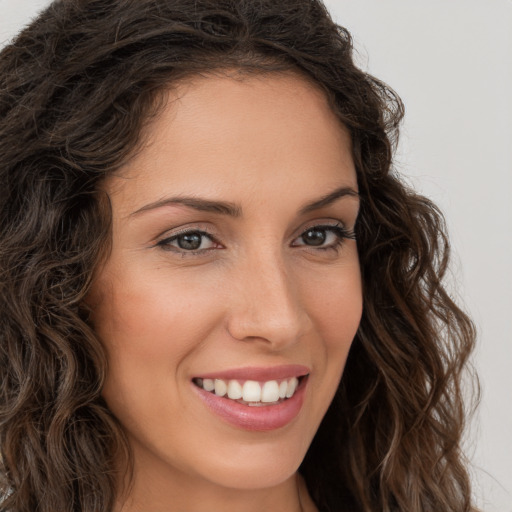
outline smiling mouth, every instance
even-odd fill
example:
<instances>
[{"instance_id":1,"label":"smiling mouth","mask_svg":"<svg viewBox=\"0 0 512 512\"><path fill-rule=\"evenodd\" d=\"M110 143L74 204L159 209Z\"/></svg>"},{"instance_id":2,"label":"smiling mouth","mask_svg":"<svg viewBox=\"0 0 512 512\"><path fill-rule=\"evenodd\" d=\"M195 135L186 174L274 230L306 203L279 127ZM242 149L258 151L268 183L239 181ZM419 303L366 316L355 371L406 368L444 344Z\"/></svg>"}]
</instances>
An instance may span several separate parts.
<instances>
[{"instance_id":1,"label":"smiling mouth","mask_svg":"<svg viewBox=\"0 0 512 512\"><path fill-rule=\"evenodd\" d=\"M270 380L261 382L253 380L223 379L195 378L191 381L199 388L216 395L248 406L267 406L279 404L293 397L297 389L300 385L307 375L285 379Z\"/></svg>"}]
</instances>

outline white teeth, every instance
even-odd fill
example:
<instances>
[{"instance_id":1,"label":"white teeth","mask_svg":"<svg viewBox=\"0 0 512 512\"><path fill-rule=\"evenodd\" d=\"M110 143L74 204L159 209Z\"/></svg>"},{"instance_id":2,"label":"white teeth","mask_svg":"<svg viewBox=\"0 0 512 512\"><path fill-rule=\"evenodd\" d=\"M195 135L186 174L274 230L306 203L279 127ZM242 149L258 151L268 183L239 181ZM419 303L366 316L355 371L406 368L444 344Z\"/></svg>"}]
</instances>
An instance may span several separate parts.
<instances>
[{"instance_id":1,"label":"white teeth","mask_svg":"<svg viewBox=\"0 0 512 512\"><path fill-rule=\"evenodd\" d=\"M288 384L286 380L284 381L282 381L279 386L279 398L282 399L286 397L287 387L288 389Z\"/></svg>"},{"instance_id":2,"label":"white teeth","mask_svg":"<svg viewBox=\"0 0 512 512\"><path fill-rule=\"evenodd\" d=\"M215 387L215 383L214 383L213 379L204 379L202 383L202 387L207 391L214 391Z\"/></svg>"},{"instance_id":3,"label":"white teeth","mask_svg":"<svg viewBox=\"0 0 512 512\"><path fill-rule=\"evenodd\" d=\"M271 381L265 382L262 388L261 393L261 402L275 402L279 400L279 387L276 381Z\"/></svg>"},{"instance_id":4,"label":"white teeth","mask_svg":"<svg viewBox=\"0 0 512 512\"><path fill-rule=\"evenodd\" d=\"M246 402L246 405L256 406L265 404L278 403L282 400L293 396L298 386L299 382L298 378L294 377L280 382L276 380L261 382L250 380L245 381L242 386L239 381L233 379L228 381L221 379L195 379L196 385L209 392L213 392L220 397L225 397L242 402Z\"/></svg>"},{"instance_id":5,"label":"white teeth","mask_svg":"<svg viewBox=\"0 0 512 512\"><path fill-rule=\"evenodd\" d=\"M298 385L298 379L295 377L294 377L289 381L286 394L286 398L289 398L293 396Z\"/></svg>"},{"instance_id":6,"label":"white teeth","mask_svg":"<svg viewBox=\"0 0 512 512\"><path fill-rule=\"evenodd\" d=\"M261 401L261 387L259 383L255 381L248 380L244 383L243 388L243 400L249 402L257 402Z\"/></svg>"},{"instance_id":7,"label":"white teeth","mask_svg":"<svg viewBox=\"0 0 512 512\"><path fill-rule=\"evenodd\" d=\"M214 387L215 389L215 393L217 396L221 396L221 397L225 395L227 390L227 387L226 382L220 379L215 379Z\"/></svg>"},{"instance_id":8,"label":"white teeth","mask_svg":"<svg viewBox=\"0 0 512 512\"><path fill-rule=\"evenodd\" d=\"M243 395L242 387L238 381L234 380L230 380L228 383L227 389L227 393L229 398L234 400L241 399Z\"/></svg>"}]
</instances>

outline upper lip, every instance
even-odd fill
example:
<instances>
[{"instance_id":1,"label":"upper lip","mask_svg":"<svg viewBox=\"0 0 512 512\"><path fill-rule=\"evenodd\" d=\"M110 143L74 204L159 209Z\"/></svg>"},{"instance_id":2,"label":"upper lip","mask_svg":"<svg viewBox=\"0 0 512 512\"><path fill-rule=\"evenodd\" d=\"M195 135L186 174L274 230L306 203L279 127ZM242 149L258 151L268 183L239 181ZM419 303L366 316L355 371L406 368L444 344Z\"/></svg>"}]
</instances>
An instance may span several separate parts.
<instances>
[{"instance_id":1,"label":"upper lip","mask_svg":"<svg viewBox=\"0 0 512 512\"><path fill-rule=\"evenodd\" d=\"M294 377L300 377L309 374L310 370L307 366L294 364L284 365L268 367L247 367L235 368L216 372L212 372L196 375L195 378L210 379L235 380L244 380L265 381L282 379L286 379Z\"/></svg>"}]
</instances>

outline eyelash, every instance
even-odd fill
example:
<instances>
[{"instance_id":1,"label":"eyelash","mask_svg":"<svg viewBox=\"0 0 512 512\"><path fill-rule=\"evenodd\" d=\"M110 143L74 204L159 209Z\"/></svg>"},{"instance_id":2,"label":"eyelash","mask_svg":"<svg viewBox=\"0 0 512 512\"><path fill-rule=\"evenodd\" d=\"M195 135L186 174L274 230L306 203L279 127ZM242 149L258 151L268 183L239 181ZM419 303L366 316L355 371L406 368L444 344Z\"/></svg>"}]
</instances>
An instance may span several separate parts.
<instances>
[{"instance_id":1,"label":"eyelash","mask_svg":"<svg viewBox=\"0 0 512 512\"><path fill-rule=\"evenodd\" d=\"M311 231L333 232L337 239L331 244L324 246L307 245L306 243L293 245L295 247L308 247L317 251L324 251L333 250L337 252L346 239L356 240L354 231L349 230L341 224L321 224L307 227L295 240L300 239L307 233ZM155 245L167 251L172 251L182 255L182 257L194 256L203 254L208 251L216 249L219 247L212 247L204 249L188 250L183 248L172 246L171 243L176 241L181 237L188 235L198 235L209 239L214 244L220 245L213 235L201 229L187 229L159 241Z\"/></svg>"}]
</instances>

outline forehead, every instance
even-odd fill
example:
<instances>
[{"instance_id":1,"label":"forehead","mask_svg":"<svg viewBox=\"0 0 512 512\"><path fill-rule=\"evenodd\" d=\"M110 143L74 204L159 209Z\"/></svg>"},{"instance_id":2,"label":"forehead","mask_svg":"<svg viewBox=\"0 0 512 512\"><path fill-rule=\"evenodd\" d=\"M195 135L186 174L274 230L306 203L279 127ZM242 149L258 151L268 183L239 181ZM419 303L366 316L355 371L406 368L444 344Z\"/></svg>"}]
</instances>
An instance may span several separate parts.
<instances>
[{"instance_id":1,"label":"forehead","mask_svg":"<svg viewBox=\"0 0 512 512\"><path fill-rule=\"evenodd\" d=\"M194 194L198 188L214 193L229 185L231 194L235 192L238 185L255 190L266 184L270 187L293 188L295 179L299 176L303 184L315 185L324 180L326 188L335 188L341 184L357 188L351 153L351 142L348 133L330 107L326 95L319 87L295 73L240 76L224 73L220 75L195 76L179 83L164 93L161 111L145 129L143 147L120 172L124 179L116 183L123 188L134 179L137 183L132 190L139 198L147 194L152 199L172 188L173 193Z\"/></svg>"}]
</instances>

